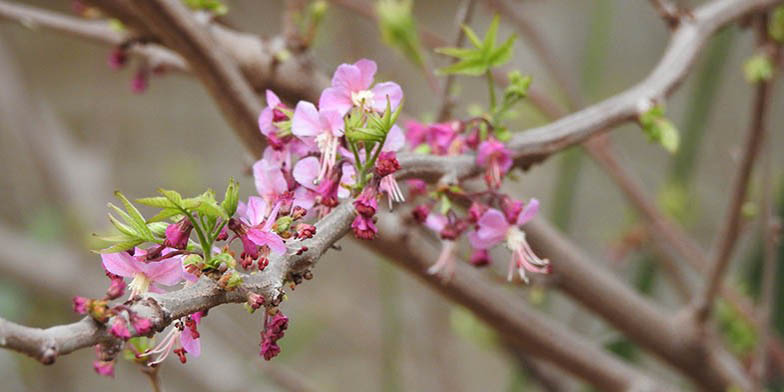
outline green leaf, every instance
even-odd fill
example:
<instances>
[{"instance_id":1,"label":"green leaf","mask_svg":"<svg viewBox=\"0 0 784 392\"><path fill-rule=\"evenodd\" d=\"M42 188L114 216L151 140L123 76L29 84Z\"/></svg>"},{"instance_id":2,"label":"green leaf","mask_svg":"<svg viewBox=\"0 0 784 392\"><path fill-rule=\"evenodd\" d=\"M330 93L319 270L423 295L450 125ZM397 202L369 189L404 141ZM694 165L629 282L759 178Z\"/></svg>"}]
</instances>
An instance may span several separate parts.
<instances>
[{"instance_id":1,"label":"green leaf","mask_svg":"<svg viewBox=\"0 0 784 392\"><path fill-rule=\"evenodd\" d=\"M768 32L771 38L775 40L779 43L784 43L784 6L778 6L770 15L768 26Z\"/></svg>"},{"instance_id":2,"label":"green leaf","mask_svg":"<svg viewBox=\"0 0 784 392\"><path fill-rule=\"evenodd\" d=\"M159 189L158 192L161 194L176 206L180 208L184 208L182 196L177 192L172 190Z\"/></svg>"},{"instance_id":3,"label":"green leaf","mask_svg":"<svg viewBox=\"0 0 784 392\"><path fill-rule=\"evenodd\" d=\"M213 190L209 190L194 198L199 204L193 208L194 211L199 212L206 216L211 217L221 217L225 219L230 219L226 212L220 206L215 199Z\"/></svg>"},{"instance_id":4,"label":"green leaf","mask_svg":"<svg viewBox=\"0 0 784 392\"><path fill-rule=\"evenodd\" d=\"M147 228L145 219L143 216L121 192L115 190L115 196L120 199L126 210L130 219L127 223L136 230L140 237L151 241L153 238L152 232Z\"/></svg>"},{"instance_id":5,"label":"green leaf","mask_svg":"<svg viewBox=\"0 0 784 392\"><path fill-rule=\"evenodd\" d=\"M165 237L165 233L166 229L169 225L169 224L162 222L152 222L147 224L148 227L155 236L160 237Z\"/></svg>"},{"instance_id":6,"label":"green leaf","mask_svg":"<svg viewBox=\"0 0 784 392\"><path fill-rule=\"evenodd\" d=\"M122 223L116 218L113 215L109 214L108 215L110 222L114 225L117 230L126 235L136 238L140 237L133 228ZM119 208L116 209L125 214ZM112 207L114 206L110 204Z\"/></svg>"},{"instance_id":7,"label":"green leaf","mask_svg":"<svg viewBox=\"0 0 784 392\"><path fill-rule=\"evenodd\" d=\"M157 214L147 220L148 223L159 222L165 221L167 219L178 216L183 214L179 209L166 209L162 210Z\"/></svg>"},{"instance_id":8,"label":"green leaf","mask_svg":"<svg viewBox=\"0 0 784 392\"><path fill-rule=\"evenodd\" d=\"M376 3L376 13L383 42L393 48L398 50L411 61L419 66L424 66L424 61L421 46L412 13L413 0L381 0Z\"/></svg>"},{"instance_id":9,"label":"green leaf","mask_svg":"<svg viewBox=\"0 0 784 392\"><path fill-rule=\"evenodd\" d=\"M97 253L104 254L117 253L131 249L138 245L142 244L144 241L140 239L139 240L129 241L116 243L109 247L101 250Z\"/></svg>"},{"instance_id":10,"label":"green leaf","mask_svg":"<svg viewBox=\"0 0 784 392\"><path fill-rule=\"evenodd\" d=\"M669 153L675 153L678 149L680 137L677 128L664 116L664 107L661 105L657 105L639 116L639 122L644 132L648 137L651 142L656 142L663 146Z\"/></svg>"},{"instance_id":11,"label":"green leaf","mask_svg":"<svg viewBox=\"0 0 784 392\"><path fill-rule=\"evenodd\" d=\"M136 202L140 204L152 207L161 208L176 208L178 207L167 198L163 196L159 196L157 197L151 197L136 199Z\"/></svg>"},{"instance_id":12,"label":"green leaf","mask_svg":"<svg viewBox=\"0 0 784 392\"><path fill-rule=\"evenodd\" d=\"M511 59L513 51L513 46L516 37L512 35L500 46L496 46L496 41L500 22L500 18L496 15L490 25L483 40L480 40L473 30L466 26L462 26L467 37L475 47L474 49L462 48L438 48L435 52L460 59L455 63L436 71L440 74L460 74L476 76L484 74L494 67L502 65Z\"/></svg>"}]
</instances>

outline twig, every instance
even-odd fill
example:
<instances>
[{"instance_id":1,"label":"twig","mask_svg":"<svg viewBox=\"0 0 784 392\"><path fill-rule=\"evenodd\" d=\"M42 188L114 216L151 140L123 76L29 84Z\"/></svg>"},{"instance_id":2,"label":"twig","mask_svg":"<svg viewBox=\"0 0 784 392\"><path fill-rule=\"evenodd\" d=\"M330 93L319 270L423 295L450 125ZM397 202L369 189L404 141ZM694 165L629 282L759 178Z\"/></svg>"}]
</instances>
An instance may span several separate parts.
<instances>
[{"instance_id":1,"label":"twig","mask_svg":"<svg viewBox=\"0 0 784 392\"><path fill-rule=\"evenodd\" d=\"M752 121L746 135L743 153L735 177L729 202L713 252L714 256L710 267L705 286L694 302L696 321L703 324L710 314L714 300L720 289L724 275L730 260L733 249L739 234L741 215L741 209L744 202L752 169L765 135L765 122L770 105L772 81L762 81L756 85L752 113Z\"/></svg>"},{"instance_id":2,"label":"twig","mask_svg":"<svg viewBox=\"0 0 784 392\"><path fill-rule=\"evenodd\" d=\"M455 36L454 47L462 47L465 41L465 33L462 26L469 24L472 17L475 4L475 0L463 0L460 4L455 16L455 23L456 27ZM456 78L455 74L448 74L443 87L441 91L440 106L437 117L438 121L446 121L450 116L451 110L455 103L450 91ZM459 60L455 58L450 61L451 65L455 63Z\"/></svg>"},{"instance_id":3,"label":"twig","mask_svg":"<svg viewBox=\"0 0 784 392\"><path fill-rule=\"evenodd\" d=\"M668 25L669 29L675 29L678 25L680 21L681 13L677 5L670 0L650 0L651 3L663 19Z\"/></svg>"}]
</instances>

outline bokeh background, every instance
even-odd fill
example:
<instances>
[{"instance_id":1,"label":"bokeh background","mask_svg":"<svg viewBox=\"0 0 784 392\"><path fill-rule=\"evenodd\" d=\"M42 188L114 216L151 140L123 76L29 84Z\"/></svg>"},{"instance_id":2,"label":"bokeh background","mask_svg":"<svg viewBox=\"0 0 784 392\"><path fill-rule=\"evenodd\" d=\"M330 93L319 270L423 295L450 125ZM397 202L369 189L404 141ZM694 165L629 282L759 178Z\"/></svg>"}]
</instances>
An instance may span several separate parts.
<instances>
[{"instance_id":1,"label":"bokeh background","mask_svg":"<svg viewBox=\"0 0 784 392\"><path fill-rule=\"evenodd\" d=\"M110 48L4 21L0 28L0 316L17 322L42 327L79 319L69 308L72 295L101 296L106 286L98 256L89 252L91 233L108 230L105 205L116 188L133 197L146 197L162 186L188 193L223 187L230 176L239 178L245 197L254 190L247 172L251 160L198 81L185 75L154 76L146 93L137 96L129 88L135 62L118 72L105 65ZM292 375L318 390L397 391L537 391L539 387L497 339L466 311L436 295L412 277L346 239L341 252L331 252L318 263L313 280L297 288L282 307L292 320L279 357L268 363L258 356L260 316L247 314L240 306L222 306L211 311L202 329L203 355L182 366L170 359L162 370L166 391L209 390L288 390L280 384ZM712 39L685 83L667 103L668 115L685 136L695 134L695 147L679 152L694 159L674 157L647 140L636 125L622 126L612 133L612 142L623 164L645 184L646 192L683 223L707 250L723 215L742 137L748 125L752 90L743 78L742 65L754 52L753 35L734 26ZM648 2L614 0L534 0L507 2L537 29L587 104L622 91L643 78L657 62L669 38L669 31ZM636 215L609 178L578 150L548 159L506 187L511 194L542 199L545 210L576 241L610 269L676 312L678 304L666 280L651 272L646 247L612 258L623 236L635 227ZM331 6L315 40L314 55L319 68L330 73L339 64L365 57L378 61L380 78L397 81L404 89L408 113L430 119L439 104L419 69L381 42L377 25L339 6ZM121 360L114 381L94 374L91 350L81 350L47 367L14 352L0 351L0 389L7 391L138 391L147 388L145 376ZM547 287L513 285L510 290L594 342L609 346L661 378L680 385L686 384L667 367L624 342L616 331ZM271 37L281 31L282 0L228 0L228 22L243 30ZM732 283L754 293L753 267L759 258L758 205L749 202L741 243L734 255ZM535 85L567 109L565 96L525 39L518 39L510 67L533 76ZM414 14L419 25L446 37L453 35L456 1L415 1ZM782 184L783 83L778 83L769 120L776 184ZM742 357L753 348L754 338L731 313L723 312L726 343ZM487 93L482 83L462 77L457 79L461 95L458 116L465 117L470 105L483 103ZM511 128L520 131L548 120L529 105L521 105ZM483 33L493 13L479 3L472 25ZM30 4L70 13L69 1L38 1ZM754 202L761 198L761 178L755 173L749 192ZM501 36L516 32L510 24L504 23ZM562 377L569 387L580 391L581 384ZM430 55L430 62L443 66L445 59ZM497 254L497 267L505 266L505 255ZM675 159L685 165L673 170Z\"/></svg>"}]
</instances>

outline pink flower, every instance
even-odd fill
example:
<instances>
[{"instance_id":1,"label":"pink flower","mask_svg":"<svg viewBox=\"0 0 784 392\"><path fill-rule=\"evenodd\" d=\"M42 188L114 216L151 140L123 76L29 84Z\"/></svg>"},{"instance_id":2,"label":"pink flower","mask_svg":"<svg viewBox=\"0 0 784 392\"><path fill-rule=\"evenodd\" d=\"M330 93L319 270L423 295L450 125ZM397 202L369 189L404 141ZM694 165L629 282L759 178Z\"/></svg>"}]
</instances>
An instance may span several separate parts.
<instances>
[{"instance_id":1,"label":"pink flower","mask_svg":"<svg viewBox=\"0 0 784 392\"><path fill-rule=\"evenodd\" d=\"M511 151L505 147L503 143L491 137L479 145L477 157L477 164L486 169L485 179L488 185L493 188L498 188L501 184L502 178L508 171L511 167L513 163L511 156Z\"/></svg>"},{"instance_id":2,"label":"pink flower","mask_svg":"<svg viewBox=\"0 0 784 392\"><path fill-rule=\"evenodd\" d=\"M279 134L280 129L275 123L288 120L288 115L283 111L288 109L274 92L270 90L266 90L266 95L267 107L263 109L259 117L258 122L261 133L267 137L272 147L279 150L286 143L285 136Z\"/></svg>"},{"instance_id":3,"label":"pink flower","mask_svg":"<svg viewBox=\"0 0 784 392\"><path fill-rule=\"evenodd\" d=\"M538 210L539 202L532 198L514 222L510 223L502 212L496 209L488 209L478 221L478 230L469 234L468 238L472 246L477 249L488 249L504 241L506 242L506 247L513 253L509 264L508 279L511 281L516 266L522 281L529 282L525 272L548 273L550 269L549 260L537 257L526 240L525 235L519 228L533 218Z\"/></svg>"},{"instance_id":4,"label":"pink flower","mask_svg":"<svg viewBox=\"0 0 784 392\"><path fill-rule=\"evenodd\" d=\"M238 228L232 228L239 236L243 243L244 251L240 258L246 259L249 256L252 261L261 256L263 261L267 261L270 251L280 254L285 253L286 247L281 237L276 233L272 231L272 227L277 219L280 203L276 204L270 211L269 204L259 197L251 196L248 200L248 204L241 203L238 207L238 211L242 217L243 224ZM261 253L258 252L260 247Z\"/></svg>"},{"instance_id":5,"label":"pink flower","mask_svg":"<svg viewBox=\"0 0 784 392\"><path fill-rule=\"evenodd\" d=\"M104 268L111 273L123 277L132 278L129 287L131 290L130 298L148 291L162 291L156 284L168 286L174 285L185 279L186 275L180 256L165 258L163 260L149 263L143 261L147 251L137 247L133 257L126 252L106 254L101 255ZM164 253L169 253L169 250L165 250Z\"/></svg>"},{"instance_id":6,"label":"pink flower","mask_svg":"<svg viewBox=\"0 0 784 392\"><path fill-rule=\"evenodd\" d=\"M322 92L319 102L319 107L323 110L335 110L342 116L349 112L352 107L360 107L378 112L385 112L388 98L392 111L396 109L403 97L403 92L399 85L393 82L378 83L371 88L377 68L376 62L366 59L362 59L353 64L341 64L336 70L332 80L332 86Z\"/></svg>"},{"instance_id":7,"label":"pink flower","mask_svg":"<svg viewBox=\"0 0 784 392\"><path fill-rule=\"evenodd\" d=\"M273 316L266 316L265 321L265 328L261 333L260 354L266 360L270 360L279 354L281 350L277 343L277 341L283 337L288 326L289 318L279 311Z\"/></svg>"},{"instance_id":8,"label":"pink flower","mask_svg":"<svg viewBox=\"0 0 784 392\"><path fill-rule=\"evenodd\" d=\"M334 110L324 109L318 110L311 102L301 101L297 104L292 121L292 132L305 143L311 145L315 145L318 149L321 155L321 163L319 173L316 180L321 181L331 171L335 164L337 159L337 153L340 143L340 139L343 135L343 121L342 114Z\"/></svg>"},{"instance_id":9,"label":"pink flower","mask_svg":"<svg viewBox=\"0 0 784 392\"><path fill-rule=\"evenodd\" d=\"M93 363L94 371L100 375L108 377L114 377L114 361L109 361L95 360Z\"/></svg>"},{"instance_id":10,"label":"pink flower","mask_svg":"<svg viewBox=\"0 0 784 392\"><path fill-rule=\"evenodd\" d=\"M378 230L373 221L373 219L362 215L357 215L352 223L351 227L356 238L360 239L371 240L374 238L378 231Z\"/></svg>"},{"instance_id":11,"label":"pink flower","mask_svg":"<svg viewBox=\"0 0 784 392\"><path fill-rule=\"evenodd\" d=\"M253 164L253 172L255 184L258 193L263 199L267 203L271 205L278 201L281 195L287 192L289 189L288 183L284 175L281 165L274 163L267 159L262 159Z\"/></svg>"},{"instance_id":12,"label":"pink flower","mask_svg":"<svg viewBox=\"0 0 784 392\"><path fill-rule=\"evenodd\" d=\"M141 358L153 355L158 355L148 366L152 366L163 362L171 352L175 352L179 357L182 363L186 362L185 353L189 354L195 357L200 356L201 347L197 327L200 322L203 312L199 311L181 319L175 323L175 326L168 332L157 346L137 356ZM182 348L174 348L179 345Z\"/></svg>"},{"instance_id":13,"label":"pink flower","mask_svg":"<svg viewBox=\"0 0 784 392\"><path fill-rule=\"evenodd\" d=\"M372 218L376 213L378 206L376 198L376 194L375 190L371 187L367 187L354 202L355 209L357 213L368 218Z\"/></svg>"},{"instance_id":14,"label":"pink flower","mask_svg":"<svg viewBox=\"0 0 784 392\"><path fill-rule=\"evenodd\" d=\"M355 182L355 170L353 165L345 163L341 166L339 182L337 176L338 173L334 173L322 181L318 181L319 169L318 159L314 157L307 157L298 161L293 170L293 176L297 183L312 192L310 197L312 201L311 207L315 201L329 207L334 207L337 203L337 198L346 198L350 196L350 191L346 188L353 186ZM304 194L302 198L308 198Z\"/></svg>"}]
</instances>

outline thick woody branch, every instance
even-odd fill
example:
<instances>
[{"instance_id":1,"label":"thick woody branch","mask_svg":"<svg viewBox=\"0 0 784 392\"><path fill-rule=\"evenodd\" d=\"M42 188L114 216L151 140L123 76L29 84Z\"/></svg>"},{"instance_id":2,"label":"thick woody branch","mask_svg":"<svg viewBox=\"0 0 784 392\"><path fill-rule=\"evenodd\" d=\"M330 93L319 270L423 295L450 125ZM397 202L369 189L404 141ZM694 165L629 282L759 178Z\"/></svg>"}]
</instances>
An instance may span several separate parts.
<instances>
[{"instance_id":1,"label":"thick woody branch","mask_svg":"<svg viewBox=\"0 0 784 392\"><path fill-rule=\"evenodd\" d=\"M663 386L654 384L650 378L566 329L561 325L534 311L528 309L520 299L503 288L482 277L479 271L464 264L458 265L455 274L447 284L440 277L425 272L438 255L431 245L414 235L407 235L415 231L407 230L399 217L393 216L379 222L380 237L367 243L368 247L380 251L392 262L410 271L430 287L452 300L466 307L518 348L556 365L590 382L602 390L613 391L667 389Z\"/></svg>"}]
</instances>

